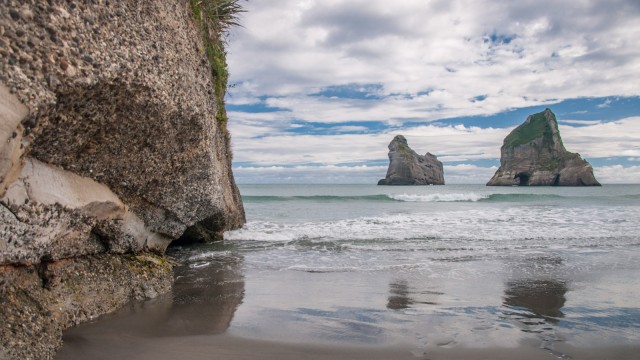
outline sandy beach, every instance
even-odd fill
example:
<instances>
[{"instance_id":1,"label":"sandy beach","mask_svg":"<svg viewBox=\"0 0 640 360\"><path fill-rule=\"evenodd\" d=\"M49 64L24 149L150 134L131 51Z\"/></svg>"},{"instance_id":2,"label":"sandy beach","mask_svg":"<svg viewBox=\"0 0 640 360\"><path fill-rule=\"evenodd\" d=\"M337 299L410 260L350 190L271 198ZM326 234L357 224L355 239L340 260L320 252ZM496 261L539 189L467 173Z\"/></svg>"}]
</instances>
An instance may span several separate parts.
<instances>
[{"instance_id":1,"label":"sandy beach","mask_svg":"<svg viewBox=\"0 0 640 360\"><path fill-rule=\"evenodd\" d=\"M636 199L625 194L635 188L621 187L595 193L575 189L562 197L547 189L511 190L512 194L496 194L484 187L423 188L412 194L377 194L378 188L344 186L320 188L258 188L254 191L304 195L293 199L281 196L246 198L248 213L255 219L243 229L228 234L225 242L171 248L168 253L176 264L173 292L146 302L131 303L122 310L67 331L58 359L496 359L636 359L640 351L640 329L637 223L624 220L637 217ZM422 199L423 203L391 199ZM341 190L347 197L335 196Z\"/></svg>"},{"instance_id":2,"label":"sandy beach","mask_svg":"<svg viewBox=\"0 0 640 360\"><path fill-rule=\"evenodd\" d=\"M518 359L522 360L559 359L573 359L596 360L610 359L623 360L635 360L640 352L640 346L621 346L610 348L606 347L577 349L568 347L562 349L562 356L538 347L534 344L524 344L515 348L460 348L436 347L423 351L409 350L413 347L409 345L357 347L353 346L318 344L298 344L248 339L225 335L209 336L188 336L146 337L131 335L121 335L109 332L101 333L98 327L93 331L84 330L82 336L73 331L65 337L65 345L56 358L61 360L102 359L128 359L143 360L176 359L193 360L202 359L237 360L263 359L267 360L328 359L379 359L414 360L419 359L444 360L449 359L502 360Z\"/></svg>"}]
</instances>

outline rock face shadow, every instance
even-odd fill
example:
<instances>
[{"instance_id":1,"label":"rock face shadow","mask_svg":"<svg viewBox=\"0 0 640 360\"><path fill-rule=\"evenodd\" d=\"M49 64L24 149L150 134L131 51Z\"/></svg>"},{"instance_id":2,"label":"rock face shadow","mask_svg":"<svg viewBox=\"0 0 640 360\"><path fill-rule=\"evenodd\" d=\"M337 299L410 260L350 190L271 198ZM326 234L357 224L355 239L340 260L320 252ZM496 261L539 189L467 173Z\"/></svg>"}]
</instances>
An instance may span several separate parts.
<instances>
[{"instance_id":1,"label":"rock face shadow","mask_svg":"<svg viewBox=\"0 0 640 360\"><path fill-rule=\"evenodd\" d=\"M204 259L184 259L174 270L175 278L172 292L150 301L135 302L113 314L93 323L86 324L69 330L64 335L65 346L81 344L87 347L102 346L97 344L107 338L116 338L123 336L138 338L169 337L201 335L212 335L224 333L229 327L238 307L243 302L245 285L242 270L243 260L241 256L222 252L220 256L214 254L212 258Z\"/></svg>"}]
</instances>

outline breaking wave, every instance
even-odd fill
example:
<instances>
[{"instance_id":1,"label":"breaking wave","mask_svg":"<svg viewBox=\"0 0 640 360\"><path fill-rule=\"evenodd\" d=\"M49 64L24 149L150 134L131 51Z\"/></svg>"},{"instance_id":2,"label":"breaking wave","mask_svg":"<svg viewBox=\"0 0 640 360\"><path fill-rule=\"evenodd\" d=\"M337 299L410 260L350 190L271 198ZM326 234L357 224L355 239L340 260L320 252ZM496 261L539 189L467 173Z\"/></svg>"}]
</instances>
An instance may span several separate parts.
<instances>
[{"instance_id":1,"label":"breaking wave","mask_svg":"<svg viewBox=\"0 0 640 360\"><path fill-rule=\"evenodd\" d=\"M368 202L391 202L395 201L402 202L477 202L481 201L500 202L522 202L560 199L567 198L563 196L548 194L504 194L500 193L492 194L482 194L471 192L467 193L445 193L423 194L387 194L352 196L322 195L306 196L242 196L243 202L252 203L279 202L308 201L315 202L351 202L355 201Z\"/></svg>"}]
</instances>

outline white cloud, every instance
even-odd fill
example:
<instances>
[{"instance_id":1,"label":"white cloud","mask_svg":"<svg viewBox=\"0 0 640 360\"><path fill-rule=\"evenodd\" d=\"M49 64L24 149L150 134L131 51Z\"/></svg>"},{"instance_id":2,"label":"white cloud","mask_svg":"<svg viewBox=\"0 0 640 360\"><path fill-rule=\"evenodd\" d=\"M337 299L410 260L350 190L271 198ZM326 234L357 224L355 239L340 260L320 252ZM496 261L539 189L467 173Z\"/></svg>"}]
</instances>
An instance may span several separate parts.
<instances>
[{"instance_id":1,"label":"white cloud","mask_svg":"<svg viewBox=\"0 0 640 360\"><path fill-rule=\"evenodd\" d=\"M606 108L610 107L612 102L611 99L606 99L604 102L596 106L599 108Z\"/></svg>"},{"instance_id":2,"label":"white cloud","mask_svg":"<svg viewBox=\"0 0 640 360\"><path fill-rule=\"evenodd\" d=\"M594 174L600 183L605 184L630 184L634 183L636 184L640 182L640 166L630 166L626 167L621 165L615 165L609 166L594 167Z\"/></svg>"},{"instance_id":3,"label":"white cloud","mask_svg":"<svg viewBox=\"0 0 640 360\"><path fill-rule=\"evenodd\" d=\"M277 5L263 1L249 1L242 22L244 27L235 29L230 39L229 56L232 88L226 103L237 105L260 105L287 110L262 113L229 112L235 162L276 168L237 168L236 175L241 179L292 181L371 182L385 174L372 174L380 169L352 167L354 163L381 163L387 160L387 145L394 135L403 134L417 153L432 152L443 162L497 161L502 141L512 128L525 119L518 119L508 128L480 128L465 126L440 126L428 123L441 119L462 116L491 115L509 109L555 103L561 100L588 97L636 96L640 94L634 74L640 73L640 48L636 46L640 33L640 3L634 0L614 0L606 2L560 2L549 0L506 2L482 2L467 0L435 1L403 0L390 6L387 0L280 0ZM640 158L640 117L610 122L560 119L561 132L567 149L588 158L621 157ZM484 182L493 175L494 168L471 165L446 166L447 182ZM374 94L373 99L311 96L327 89L359 85ZM390 128L375 131L355 122L378 121ZM301 122L332 124L312 129L316 136L304 132L315 124L302 126ZM608 100L601 104L601 109L614 108L616 103ZM601 168L605 177L610 168Z\"/></svg>"},{"instance_id":4,"label":"white cloud","mask_svg":"<svg viewBox=\"0 0 640 360\"><path fill-rule=\"evenodd\" d=\"M229 125L233 135L234 153L234 161L241 163L249 162L263 166L270 165L315 163L320 164L339 164L387 160L387 146L396 134L402 134L407 138L410 146L418 153L423 154L429 152L436 155L442 161L463 161L483 159L496 159L500 157L500 144L511 129L485 129L460 125L454 126L442 126L428 125L399 129L393 132L366 134L345 134L315 135L288 133L274 131L267 136L255 137L258 133L266 134L262 124L258 123L254 126L247 123Z\"/></svg>"},{"instance_id":5,"label":"white cloud","mask_svg":"<svg viewBox=\"0 0 640 360\"><path fill-rule=\"evenodd\" d=\"M628 156L633 157L640 156L640 117L630 117L613 122L599 123L588 126L575 127L560 125L560 130L564 144L569 151L580 153L584 158L601 158L621 156Z\"/></svg>"},{"instance_id":6,"label":"white cloud","mask_svg":"<svg viewBox=\"0 0 640 360\"><path fill-rule=\"evenodd\" d=\"M281 0L276 7L270 2L251 1L246 4L248 11L243 17L244 28L236 30L230 42L229 59L232 82L242 84L232 91L240 102L260 96L284 96L277 101L291 110L297 119L332 122L348 120L416 117L430 119L473 114L491 114L510 108L547 103L547 99L560 99L591 96L638 95L638 87L632 74L640 72L640 49L635 45L640 33L640 24L637 20L640 9L636 1L585 2L529 1L508 2L446 1L427 2L406 0L392 6L385 0ZM437 91L417 99L387 98L378 103L365 105L353 100L330 100L306 96L329 85L360 84L381 83L385 93L415 94L429 88ZM485 101L471 102L467 100L479 95L488 95Z\"/></svg>"},{"instance_id":7,"label":"white cloud","mask_svg":"<svg viewBox=\"0 0 640 360\"><path fill-rule=\"evenodd\" d=\"M467 164L458 164L460 165L444 166L445 178L445 182L448 184L484 184L488 182L497 170L498 166L487 167L483 167Z\"/></svg>"},{"instance_id":8,"label":"white cloud","mask_svg":"<svg viewBox=\"0 0 640 360\"><path fill-rule=\"evenodd\" d=\"M557 121L561 124L578 125L593 125L602 123L602 121L598 120L568 120L562 119Z\"/></svg>"},{"instance_id":9,"label":"white cloud","mask_svg":"<svg viewBox=\"0 0 640 360\"><path fill-rule=\"evenodd\" d=\"M241 166L234 168L234 175L239 183L247 184L270 183L347 183L376 184L378 180L385 177L387 166L369 166L365 165L353 166L318 165L304 165L300 166L269 166L265 167ZM498 167L483 167L465 164L444 167L445 179L448 184L485 184L496 171Z\"/></svg>"},{"instance_id":10,"label":"white cloud","mask_svg":"<svg viewBox=\"0 0 640 360\"><path fill-rule=\"evenodd\" d=\"M387 168L386 166L365 166L367 165L353 166L317 165L305 165L299 166L286 167L282 166L256 167L252 166L248 167L242 166L234 168L234 175L238 183L245 184L276 183L291 183L295 184L306 183L311 183L326 184L330 183L347 184L376 184L379 179L384 178Z\"/></svg>"}]
</instances>

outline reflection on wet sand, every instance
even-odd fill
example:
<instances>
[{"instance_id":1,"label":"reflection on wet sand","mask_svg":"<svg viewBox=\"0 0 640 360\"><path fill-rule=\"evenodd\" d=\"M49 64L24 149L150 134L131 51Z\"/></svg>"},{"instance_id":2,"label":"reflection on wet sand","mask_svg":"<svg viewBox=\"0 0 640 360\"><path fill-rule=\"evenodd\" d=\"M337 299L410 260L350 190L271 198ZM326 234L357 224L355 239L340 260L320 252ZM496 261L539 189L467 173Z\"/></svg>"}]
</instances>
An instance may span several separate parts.
<instances>
[{"instance_id":1,"label":"reflection on wet sand","mask_svg":"<svg viewBox=\"0 0 640 360\"><path fill-rule=\"evenodd\" d=\"M443 294L440 292L426 290L422 291L416 291L416 289L412 289L406 280L394 280L389 285L389 294L386 308L393 310L400 310L409 308L417 304L430 305L437 305L435 298L438 296Z\"/></svg>"},{"instance_id":2,"label":"reflection on wet sand","mask_svg":"<svg viewBox=\"0 0 640 360\"><path fill-rule=\"evenodd\" d=\"M556 344L564 340L556 334L556 325L564 315L562 311L566 301L565 295L568 289L565 281L550 279L522 279L507 282L504 294L503 305L511 309L503 314L520 324L520 328L522 332L537 334L541 342L540 348L547 350L554 356L560 358L568 358L566 354L556 350Z\"/></svg>"},{"instance_id":3,"label":"reflection on wet sand","mask_svg":"<svg viewBox=\"0 0 640 360\"><path fill-rule=\"evenodd\" d=\"M410 308L408 307L413 304L413 300L409 296L408 282L403 280L401 281L397 281L389 283L389 290L390 294L388 298L387 308L395 310Z\"/></svg>"},{"instance_id":4,"label":"reflection on wet sand","mask_svg":"<svg viewBox=\"0 0 640 360\"><path fill-rule=\"evenodd\" d=\"M132 303L130 307L108 316L95 323L89 323L69 330L63 335L64 343L56 358L68 360L132 358L140 359L181 358L183 356L163 354L159 357L150 353L150 349L165 343L172 344L171 348L176 347L187 339L197 338L201 335L220 334L227 330L238 307L244 299L244 278L242 274L243 258L238 255L221 252L207 259L186 250L177 256L182 263L175 268L175 281L172 293L150 301Z\"/></svg>"},{"instance_id":5,"label":"reflection on wet sand","mask_svg":"<svg viewBox=\"0 0 640 360\"><path fill-rule=\"evenodd\" d=\"M186 260L175 268L175 280L172 293L151 301L134 303L130 306L93 324L87 324L68 330L64 336L65 344L60 353L73 359L72 353L79 350L107 347L106 343L100 344L105 337L114 336L148 337L187 336L224 333L228 328L238 307L242 303L244 295L244 278L242 272L243 257L236 255L226 254L208 259Z\"/></svg>"},{"instance_id":6,"label":"reflection on wet sand","mask_svg":"<svg viewBox=\"0 0 640 360\"><path fill-rule=\"evenodd\" d=\"M526 309L538 317L540 317L552 323L557 323L558 319L564 316L561 310L564 306L566 301L565 295L568 290L565 282L554 280L538 280L524 279L526 280L511 281L507 283L504 295L504 305L515 308L522 308Z\"/></svg>"},{"instance_id":7,"label":"reflection on wet sand","mask_svg":"<svg viewBox=\"0 0 640 360\"><path fill-rule=\"evenodd\" d=\"M229 327L237 308L242 302L244 295L244 279L242 273L242 257L229 255L204 262L187 264L176 268L172 300L165 313L156 326L163 328L162 335L180 335L184 336L204 334L216 334L223 333Z\"/></svg>"}]
</instances>

